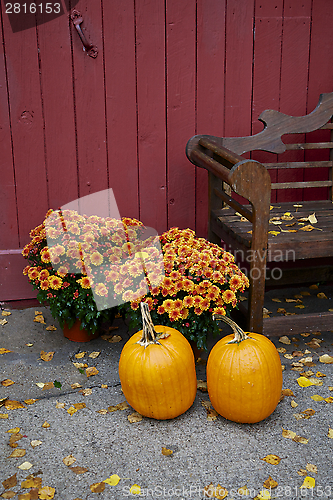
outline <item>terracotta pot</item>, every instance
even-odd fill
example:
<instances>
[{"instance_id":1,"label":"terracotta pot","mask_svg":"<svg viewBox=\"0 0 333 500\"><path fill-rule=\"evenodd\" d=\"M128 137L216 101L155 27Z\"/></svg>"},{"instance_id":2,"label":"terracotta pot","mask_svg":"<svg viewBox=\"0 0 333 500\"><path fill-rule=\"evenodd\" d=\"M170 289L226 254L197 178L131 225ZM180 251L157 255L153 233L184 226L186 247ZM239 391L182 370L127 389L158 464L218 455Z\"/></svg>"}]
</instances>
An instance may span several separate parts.
<instances>
[{"instance_id":1,"label":"terracotta pot","mask_svg":"<svg viewBox=\"0 0 333 500\"><path fill-rule=\"evenodd\" d=\"M94 339L95 338L99 337L100 333L98 330L94 335L88 333L88 331L84 329L80 329L81 324L80 320L76 320L72 328L68 328L67 324L65 322L63 329L64 336L70 340L76 342L88 342Z\"/></svg>"}]
</instances>

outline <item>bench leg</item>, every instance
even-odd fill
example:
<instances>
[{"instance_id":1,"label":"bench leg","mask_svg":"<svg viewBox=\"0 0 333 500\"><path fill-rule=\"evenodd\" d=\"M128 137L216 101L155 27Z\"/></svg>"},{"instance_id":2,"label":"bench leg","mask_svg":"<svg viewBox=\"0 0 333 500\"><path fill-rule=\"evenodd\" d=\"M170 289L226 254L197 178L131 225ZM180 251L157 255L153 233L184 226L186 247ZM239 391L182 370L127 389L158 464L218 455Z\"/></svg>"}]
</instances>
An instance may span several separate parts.
<instances>
[{"instance_id":1,"label":"bench leg","mask_svg":"<svg viewBox=\"0 0 333 500\"><path fill-rule=\"evenodd\" d=\"M251 332L262 333L263 329L263 312L265 288L265 277L266 263L264 262L257 261L252 263L249 277L250 282L247 327L248 331Z\"/></svg>"}]
</instances>

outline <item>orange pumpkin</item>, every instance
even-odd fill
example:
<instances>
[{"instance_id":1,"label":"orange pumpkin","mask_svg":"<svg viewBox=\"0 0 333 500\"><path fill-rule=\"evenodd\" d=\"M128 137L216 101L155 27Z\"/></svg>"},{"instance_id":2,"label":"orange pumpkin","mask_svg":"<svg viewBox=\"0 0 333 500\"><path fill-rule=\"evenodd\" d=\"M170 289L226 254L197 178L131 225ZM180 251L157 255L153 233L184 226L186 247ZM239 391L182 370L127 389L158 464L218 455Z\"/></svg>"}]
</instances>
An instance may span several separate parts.
<instances>
[{"instance_id":1,"label":"orange pumpkin","mask_svg":"<svg viewBox=\"0 0 333 500\"><path fill-rule=\"evenodd\" d=\"M123 392L128 403L143 416L159 419L171 419L187 411L193 403L196 395L197 386L195 364L193 352L188 341L178 330L165 326L160 325L154 327L150 316L148 304L142 302L140 306L143 320L143 330L135 333L125 345L122 351L119 363L119 374Z\"/></svg>"},{"instance_id":2,"label":"orange pumpkin","mask_svg":"<svg viewBox=\"0 0 333 500\"><path fill-rule=\"evenodd\" d=\"M233 328L234 334L226 336L216 343L209 355L207 363L207 386L210 399L215 410L226 419L241 423L253 423L261 421L270 415L275 409L281 397L282 383L282 369L279 355L273 343L263 335L255 333L245 333L233 321L226 317L220 315L218 318L229 324Z\"/></svg>"}]
</instances>

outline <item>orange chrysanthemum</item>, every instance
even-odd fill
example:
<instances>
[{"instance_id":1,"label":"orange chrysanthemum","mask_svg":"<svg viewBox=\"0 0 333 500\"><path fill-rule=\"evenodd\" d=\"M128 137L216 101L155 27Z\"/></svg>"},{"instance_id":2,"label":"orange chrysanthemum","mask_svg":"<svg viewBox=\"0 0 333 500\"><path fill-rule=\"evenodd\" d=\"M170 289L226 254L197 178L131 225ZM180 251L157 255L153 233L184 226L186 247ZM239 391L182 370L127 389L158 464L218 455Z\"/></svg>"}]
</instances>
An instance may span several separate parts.
<instances>
[{"instance_id":1,"label":"orange chrysanthemum","mask_svg":"<svg viewBox=\"0 0 333 500\"><path fill-rule=\"evenodd\" d=\"M87 276L85 276L80 279L77 280L77 281L81 286L84 289L89 289L93 283L92 279Z\"/></svg>"}]
</instances>

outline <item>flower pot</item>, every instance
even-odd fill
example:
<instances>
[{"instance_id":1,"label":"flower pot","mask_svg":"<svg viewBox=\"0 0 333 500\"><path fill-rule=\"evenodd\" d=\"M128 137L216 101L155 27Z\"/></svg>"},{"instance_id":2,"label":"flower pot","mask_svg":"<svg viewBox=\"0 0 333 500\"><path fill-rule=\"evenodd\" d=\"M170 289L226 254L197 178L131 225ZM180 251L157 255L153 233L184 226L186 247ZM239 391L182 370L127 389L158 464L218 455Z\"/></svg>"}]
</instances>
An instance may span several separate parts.
<instances>
[{"instance_id":1,"label":"flower pot","mask_svg":"<svg viewBox=\"0 0 333 500\"><path fill-rule=\"evenodd\" d=\"M95 338L99 337L100 333L98 330L95 334L90 334L88 331L84 329L80 329L81 323L81 321L77 319L73 326L69 328L66 323L64 324L63 331L65 337L72 341L77 342L88 342L94 339Z\"/></svg>"}]
</instances>

